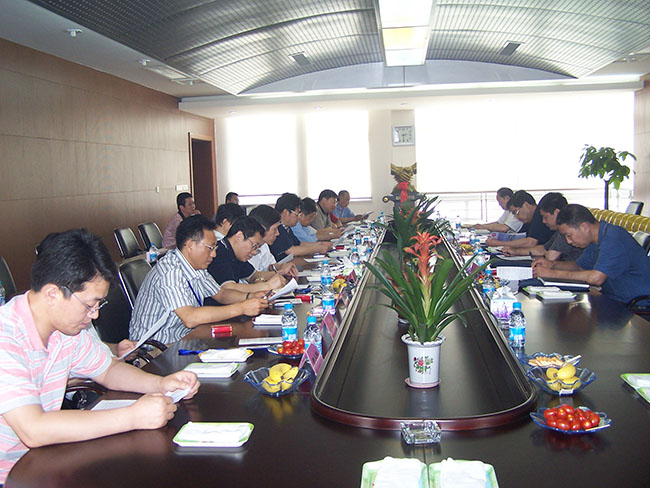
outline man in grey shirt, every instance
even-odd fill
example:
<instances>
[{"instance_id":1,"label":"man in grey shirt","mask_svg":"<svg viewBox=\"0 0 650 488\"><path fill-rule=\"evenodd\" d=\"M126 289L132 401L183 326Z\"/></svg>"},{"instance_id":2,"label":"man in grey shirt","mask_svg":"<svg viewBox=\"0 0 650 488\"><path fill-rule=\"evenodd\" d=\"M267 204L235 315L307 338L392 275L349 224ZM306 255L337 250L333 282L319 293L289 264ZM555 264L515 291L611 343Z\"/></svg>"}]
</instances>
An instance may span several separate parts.
<instances>
[{"instance_id":1,"label":"man in grey shirt","mask_svg":"<svg viewBox=\"0 0 650 488\"><path fill-rule=\"evenodd\" d=\"M137 296L130 325L130 340L139 340L150 327L158 321L164 319L164 323L152 337L161 342L168 344L179 340L199 325L218 322L242 315L255 316L268 307L268 300L262 297L265 292L253 293L246 293L230 289L221 289L206 269L215 256L217 241L214 233L215 225L206 216L196 215L185 219L180 224L176 233L176 248L166 253L145 277ZM204 306L205 297L211 297L226 306Z\"/></svg>"}]
</instances>

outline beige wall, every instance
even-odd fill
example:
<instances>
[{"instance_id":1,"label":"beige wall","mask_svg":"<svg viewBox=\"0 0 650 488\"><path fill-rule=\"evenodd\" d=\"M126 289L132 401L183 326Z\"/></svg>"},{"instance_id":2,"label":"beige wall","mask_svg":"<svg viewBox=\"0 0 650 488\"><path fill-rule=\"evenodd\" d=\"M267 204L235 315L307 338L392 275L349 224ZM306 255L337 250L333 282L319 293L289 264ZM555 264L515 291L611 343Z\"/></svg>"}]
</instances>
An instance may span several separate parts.
<instances>
[{"instance_id":1,"label":"beige wall","mask_svg":"<svg viewBox=\"0 0 650 488\"><path fill-rule=\"evenodd\" d=\"M213 136L213 120L178 111L176 98L131 83L0 39L0 214L3 218L0 254L8 261L19 289L27 289L29 282L29 271L34 255L34 246L49 232L84 226L102 236L116 259L120 256L111 233L115 227L130 226L137 234L137 223L154 220L162 229L175 210L176 184L190 184L188 132Z\"/></svg>"},{"instance_id":2,"label":"beige wall","mask_svg":"<svg viewBox=\"0 0 650 488\"><path fill-rule=\"evenodd\" d=\"M650 75L645 76L645 87L635 93L635 119L634 123L635 131L634 153L637 158L635 165L635 169L634 200L641 201L645 203L643 211L643 215L650 216Z\"/></svg>"}]
</instances>

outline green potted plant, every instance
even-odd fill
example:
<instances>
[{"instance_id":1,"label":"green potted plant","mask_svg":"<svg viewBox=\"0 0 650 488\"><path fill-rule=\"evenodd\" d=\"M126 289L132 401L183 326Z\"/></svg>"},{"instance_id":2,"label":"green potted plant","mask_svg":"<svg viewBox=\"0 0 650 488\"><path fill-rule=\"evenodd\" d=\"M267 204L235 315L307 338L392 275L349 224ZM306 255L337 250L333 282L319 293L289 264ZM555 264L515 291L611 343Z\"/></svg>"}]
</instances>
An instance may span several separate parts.
<instances>
[{"instance_id":1,"label":"green potted plant","mask_svg":"<svg viewBox=\"0 0 650 488\"><path fill-rule=\"evenodd\" d=\"M442 239L427 232L418 232L412 239L414 243L403 251L413 257L412 261L402 264L392 254L384 253L382 258L376 258L377 266L369 262L365 264L378 280L378 284L373 286L391 300L391 304L380 304L394 310L409 321L408 333L403 335L401 339L409 348L409 385L417 387L430 387L437 386L439 382L440 347L445 339L441 334L445 327L458 318L466 325L464 314L476 308L451 313L450 309L473 285L475 276L483 270L489 263L483 265L468 273L473 263L473 258L467 261L455 276L449 280L454 265L452 260L443 258L436 253L435 247Z\"/></svg>"},{"instance_id":2,"label":"green potted plant","mask_svg":"<svg viewBox=\"0 0 650 488\"><path fill-rule=\"evenodd\" d=\"M609 193L609 188L610 182L618 190L623 180L629 177L630 168L620 162L625 160L628 156L636 160L636 156L628 151L622 151L616 152L612 147L602 147L598 150L593 146L586 145L581 160L581 164L579 177L586 178L593 176L601 178L605 182L604 205L604 209L608 209Z\"/></svg>"}]
</instances>

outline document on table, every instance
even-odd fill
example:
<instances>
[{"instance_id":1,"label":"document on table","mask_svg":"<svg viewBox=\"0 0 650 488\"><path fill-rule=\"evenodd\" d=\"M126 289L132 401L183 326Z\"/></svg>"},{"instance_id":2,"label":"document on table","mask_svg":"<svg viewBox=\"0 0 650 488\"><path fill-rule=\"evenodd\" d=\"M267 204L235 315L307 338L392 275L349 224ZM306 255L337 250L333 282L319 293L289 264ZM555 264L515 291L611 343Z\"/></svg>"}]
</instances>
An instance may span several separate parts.
<instances>
[{"instance_id":1,"label":"document on table","mask_svg":"<svg viewBox=\"0 0 650 488\"><path fill-rule=\"evenodd\" d=\"M128 351L117 359L122 360L134 351L140 347L161 328L167 319L167 314L165 314L148 329L143 336L139 340L134 348Z\"/></svg>"},{"instance_id":2,"label":"document on table","mask_svg":"<svg viewBox=\"0 0 650 488\"><path fill-rule=\"evenodd\" d=\"M127 400L102 400L90 409L93 410L108 410L120 408L127 407L135 403L136 400L129 399Z\"/></svg>"},{"instance_id":3,"label":"document on table","mask_svg":"<svg viewBox=\"0 0 650 488\"><path fill-rule=\"evenodd\" d=\"M287 254L286 257L277 262L277 264L284 264L293 260L294 257L293 254Z\"/></svg>"},{"instance_id":4,"label":"document on table","mask_svg":"<svg viewBox=\"0 0 650 488\"><path fill-rule=\"evenodd\" d=\"M498 254L496 257L503 260L510 261L532 261L532 258L529 256L506 256L502 254Z\"/></svg>"},{"instance_id":5,"label":"document on table","mask_svg":"<svg viewBox=\"0 0 650 488\"><path fill-rule=\"evenodd\" d=\"M280 297L288 294L292 292L298 288L298 284L293 277L286 285L270 297L267 300L271 301L275 300Z\"/></svg>"},{"instance_id":6,"label":"document on table","mask_svg":"<svg viewBox=\"0 0 650 488\"><path fill-rule=\"evenodd\" d=\"M497 277L501 279L513 281L520 281L533 278L532 268L528 267L514 266L498 266L497 269Z\"/></svg>"}]
</instances>

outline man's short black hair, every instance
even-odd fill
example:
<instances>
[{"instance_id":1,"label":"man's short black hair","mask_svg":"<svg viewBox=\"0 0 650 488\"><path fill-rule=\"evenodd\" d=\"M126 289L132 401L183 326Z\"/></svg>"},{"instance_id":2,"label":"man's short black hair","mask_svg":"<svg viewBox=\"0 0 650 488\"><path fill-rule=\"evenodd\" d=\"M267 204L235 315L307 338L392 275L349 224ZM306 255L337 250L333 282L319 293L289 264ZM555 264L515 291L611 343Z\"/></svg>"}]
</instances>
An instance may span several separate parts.
<instances>
[{"instance_id":1,"label":"man's short black hair","mask_svg":"<svg viewBox=\"0 0 650 488\"><path fill-rule=\"evenodd\" d=\"M348 195L349 195L349 191L345 190L340 190L338 194L338 201L340 201L343 196L347 194Z\"/></svg>"},{"instance_id":2,"label":"man's short black hair","mask_svg":"<svg viewBox=\"0 0 650 488\"><path fill-rule=\"evenodd\" d=\"M238 193L234 192L228 192L225 197L225 203L232 203L231 201L234 197L238 197L239 196Z\"/></svg>"},{"instance_id":3,"label":"man's short black hair","mask_svg":"<svg viewBox=\"0 0 650 488\"><path fill-rule=\"evenodd\" d=\"M115 282L117 274L117 267L103 241L97 236L91 233L86 229L76 229L58 233L49 234L37 247L38 252L36 260L31 270L31 289L38 292L45 284L53 284L61 288L66 287L63 291L65 296L83 290L86 283L99 276L110 283Z\"/></svg>"},{"instance_id":4,"label":"man's short black hair","mask_svg":"<svg viewBox=\"0 0 650 488\"><path fill-rule=\"evenodd\" d=\"M179 225L176 232L176 246L179 250L183 248L187 241L192 240L198 243L203 239L205 229L206 230L214 231L216 226L209 218L201 214L197 214L184 219Z\"/></svg>"},{"instance_id":5,"label":"man's short black hair","mask_svg":"<svg viewBox=\"0 0 650 488\"><path fill-rule=\"evenodd\" d=\"M178 209L179 211L181 206L185 206L185 203L188 198L192 198L192 194L188 192L183 192L179 194L178 193L176 200Z\"/></svg>"},{"instance_id":6,"label":"man's short black hair","mask_svg":"<svg viewBox=\"0 0 650 488\"><path fill-rule=\"evenodd\" d=\"M275 208L280 214L285 210L292 211L296 211L300 206L301 201L299 197L292 193L285 193L280 196L276 202Z\"/></svg>"},{"instance_id":7,"label":"man's short black hair","mask_svg":"<svg viewBox=\"0 0 650 488\"><path fill-rule=\"evenodd\" d=\"M507 187L503 187L497 190L497 195L502 198L503 198L507 197L512 198L513 194L513 190Z\"/></svg>"},{"instance_id":8,"label":"man's short black hair","mask_svg":"<svg viewBox=\"0 0 650 488\"><path fill-rule=\"evenodd\" d=\"M568 203L565 197L561 193L557 192L550 192L543 196L539 201L538 206L541 209L539 210L551 214L557 209L562 210Z\"/></svg>"},{"instance_id":9,"label":"man's short black hair","mask_svg":"<svg viewBox=\"0 0 650 488\"><path fill-rule=\"evenodd\" d=\"M570 227L577 228L583 223L593 224L597 223L597 221L590 211L584 206L577 204L568 204L563 208L561 209L557 217L556 222L557 225L566 225Z\"/></svg>"},{"instance_id":10,"label":"man's short black hair","mask_svg":"<svg viewBox=\"0 0 650 488\"><path fill-rule=\"evenodd\" d=\"M309 215L317 211L316 202L312 199L308 197L302 199L300 207L301 211L304 215Z\"/></svg>"},{"instance_id":11,"label":"man's short black hair","mask_svg":"<svg viewBox=\"0 0 650 488\"><path fill-rule=\"evenodd\" d=\"M519 208L525 203L529 203L531 205L536 205L536 202L533 196L527 192L523 190L519 190L513 194L510 201L510 205L514 207Z\"/></svg>"},{"instance_id":12,"label":"man's short black hair","mask_svg":"<svg viewBox=\"0 0 650 488\"><path fill-rule=\"evenodd\" d=\"M259 205L253 209L250 213L250 217L254 218L267 230L272 226L281 220L280 214L274 209L268 205Z\"/></svg>"},{"instance_id":13,"label":"man's short black hair","mask_svg":"<svg viewBox=\"0 0 650 488\"><path fill-rule=\"evenodd\" d=\"M258 233L263 237L265 233L264 227L254 218L250 216L245 216L236 220L230 229L226 237L229 238L233 236L239 232L242 232L245 239L247 239L252 237Z\"/></svg>"},{"instance_id":14,"label":"man's short black hair","mask_svg":"<svg viewBox=\"0 0 650 488\"><path fill-rule=\"evenodd\" d=\"M216 213L213 218L213 222L217 225L221 225L224 219L230 223L234 223L236 219L245 215L245 211L240 205L233 203L226 203L219 206Z\"/></svg>"},{"instance_id":15,"label":"man's short black hair","mask_svg":"<svg viewBox=\"0 0 650 488\"><path fill-rule=\"evenodd\" d=\"M319 202L325 199L337 198L337 194L333 191L329 189L325 189L319 194L318 201Z\"/></svg>"}]
</instances>

